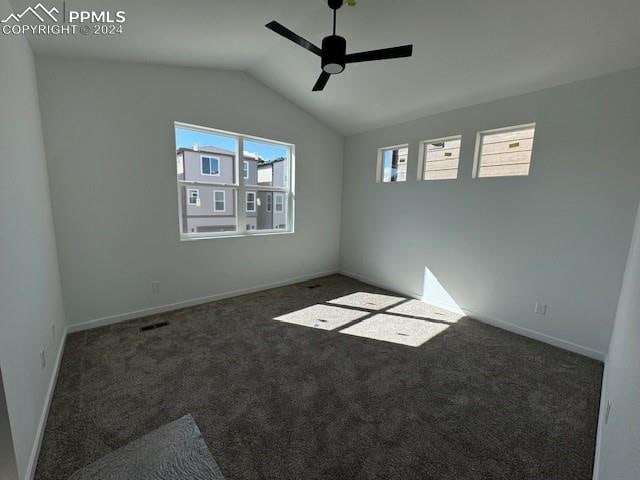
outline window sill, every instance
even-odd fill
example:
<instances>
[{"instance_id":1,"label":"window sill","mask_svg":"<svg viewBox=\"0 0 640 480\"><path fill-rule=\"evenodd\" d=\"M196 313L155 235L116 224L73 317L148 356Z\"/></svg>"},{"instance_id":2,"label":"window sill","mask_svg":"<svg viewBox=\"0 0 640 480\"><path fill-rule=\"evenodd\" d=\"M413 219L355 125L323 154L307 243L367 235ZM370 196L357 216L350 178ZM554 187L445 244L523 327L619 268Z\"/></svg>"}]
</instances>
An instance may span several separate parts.
<instances>
[{"instance_id":1,"label":"window sill","mask_svg":"<svg viewBox=\"0 0 640 480\"><path fill-rule=\"evenodd\" d=\"M277 235L287 235L296 233L294 230L288 230L284 231L278 230L271 230L267 231L262 231L254 233L250 232L239 234L241 233L236 233L212 235L196 235L192 236L186 235L180 235L180 242L188 242L202 240L222 239L229 238L236 238L257 237Z\"/></svg>"}]
</instances>

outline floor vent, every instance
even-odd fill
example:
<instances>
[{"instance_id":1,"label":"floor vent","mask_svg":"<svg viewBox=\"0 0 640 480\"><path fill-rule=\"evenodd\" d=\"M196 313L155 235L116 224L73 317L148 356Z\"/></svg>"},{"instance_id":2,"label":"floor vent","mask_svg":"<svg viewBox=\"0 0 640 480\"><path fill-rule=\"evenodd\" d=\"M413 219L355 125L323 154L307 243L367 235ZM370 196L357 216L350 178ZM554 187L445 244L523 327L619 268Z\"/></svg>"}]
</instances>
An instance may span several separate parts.
<instances>
[{"instance_id":1,"label":"floor vent","mask_svg":"<svg viewBox=\"0 0 640 480\"><path fill-rule=\"evenodd\" d=\"M305 287L308 289L313 289L318 288L322 286L321 284L315 284L313 285L309 285Z\"/></svg>"},{"instance_id":2,"label":"floor vent","mask_svg":"<svg viewBox=\"0 0 640 480\"><path fill-rule=\"evenodd\" d=\"M164 327L169 325L169 322L165 321L161 321L163 322L160 322L144 326L139 328L139 332L144 332Z\"/></svg>"}]
</instances>

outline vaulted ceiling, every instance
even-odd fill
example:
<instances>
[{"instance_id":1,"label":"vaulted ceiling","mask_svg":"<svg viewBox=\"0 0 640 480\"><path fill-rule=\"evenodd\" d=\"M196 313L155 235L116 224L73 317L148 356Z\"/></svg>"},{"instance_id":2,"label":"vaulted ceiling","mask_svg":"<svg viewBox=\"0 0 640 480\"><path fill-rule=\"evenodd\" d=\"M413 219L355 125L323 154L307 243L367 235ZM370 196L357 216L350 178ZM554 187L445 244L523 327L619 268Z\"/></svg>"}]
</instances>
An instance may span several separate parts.
<instances>
[{"instance_id":1,"label":"vaulted ceiling","mask_svg":"<svg viewBox=\"0 0 640 480\"><path fill-rule=\"evenodd\" d=\"M126 10L125 34L117 37L83 36L32 36L29 41L37 54L131 61L245 71L340 132L347 135L414 118L570 82L640 65L640 0L358 0L357 7L343 7L338 14L338 33L347 38L348 51L360 51L411 43L415 45L413 58L350 65L343 74L332 77L323 93L310 92L320 70L319 58L266 29L263 25L275 19L317 45L331 30L331 14L324 0L66 0L66 9ZM10 0L18 12L35 3L30 0ZM63 3L55 0L50 5Z\"/></svg>"}]
</instances>

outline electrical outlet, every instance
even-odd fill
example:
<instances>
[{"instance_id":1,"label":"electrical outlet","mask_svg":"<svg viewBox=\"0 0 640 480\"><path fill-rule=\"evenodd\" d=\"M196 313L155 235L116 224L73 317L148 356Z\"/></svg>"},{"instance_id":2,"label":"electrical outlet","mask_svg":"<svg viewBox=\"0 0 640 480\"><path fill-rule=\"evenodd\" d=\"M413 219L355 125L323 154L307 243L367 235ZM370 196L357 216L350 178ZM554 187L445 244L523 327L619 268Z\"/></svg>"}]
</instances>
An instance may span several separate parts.
<instances>
[{"instance_id":1,"label":"electrical outlet","mask_svg":"<svg viewBox=\"0 0 640 480\"><path fill-rule=\"evenodd\" d=\"M609 423L608 422L612 406L610 401L608 401L607 404L607 406L605 414L605 424Z\"/></svg>"},{"instance_id":2,"label":"electrical outlet","mask_svg":"<svg viewBox=\"0 0 640 480\"><path fill-rule=\"evenodd\" d=\"M547 304L544 304L536 302L535 305L534 309L534 313L541 315L546 315L547 311Z\"/></svg>"},{"instance_id":3,"label":"electrical outlet","mask_svg":"<svg viewBox=\"0 0 640 480\"><path fill-rule=\"evenodd\" d=\"M152 292L156 293L160 292L160 282L158 281L153 281L152 284Z\"/></svg>"},{"instance_id":4,"label":"electrical outlet","mask_svg":"<svg viewBox=\"0 0 640 480\"><path fill-rule=\"evenodd\" d=\"M40 353L40 357L41 369L45 369L46 365L46 361L45 350L43 349Z\"/></svg>"}]
</instances>

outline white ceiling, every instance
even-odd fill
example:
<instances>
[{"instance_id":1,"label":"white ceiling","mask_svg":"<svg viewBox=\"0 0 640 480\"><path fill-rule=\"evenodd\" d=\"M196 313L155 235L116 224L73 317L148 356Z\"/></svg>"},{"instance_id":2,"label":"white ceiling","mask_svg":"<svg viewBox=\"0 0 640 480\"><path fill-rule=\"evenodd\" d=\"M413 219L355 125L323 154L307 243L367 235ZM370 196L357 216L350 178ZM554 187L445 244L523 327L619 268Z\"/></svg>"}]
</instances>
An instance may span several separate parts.
<instances>
[{"instance_id":1,"label":"white ceiling","mask_svg":"<svg viewBox=\"0 0 640 480\"><path fill-rule=\"evenodd\" d=\"M324 92L314 93L311 89L320 71L319 58L263 27L268 21L276 20L318 45L331 28L330 11L323 0L68 0L67 9L126 10L125 34L115 39L95 36L31 37L30 41L36 54L72 56L239 70L243 70L342 133L350 134L468 105L519 94L640 65L640 0L358 0L357 7L343 7L338 14L338 33L347 38L349 52L389 47L407 43L415 44L413 58L350 65L344 73L331 78ZM32 0L11 0L14 10L20 11L36 2ZM60 0L43 4L62 6Z\"/></svg>"}]
</instances>

